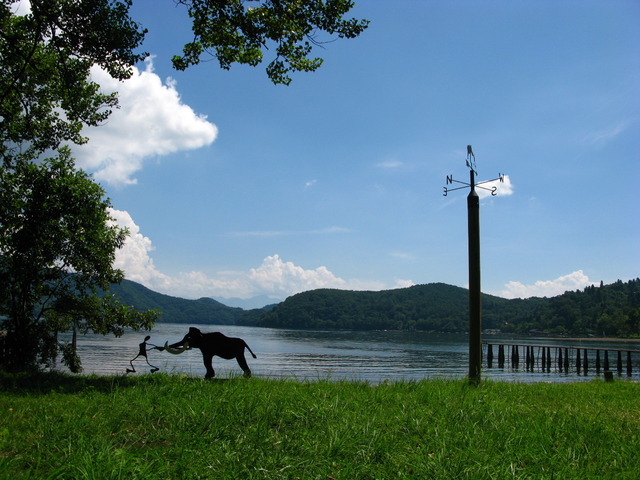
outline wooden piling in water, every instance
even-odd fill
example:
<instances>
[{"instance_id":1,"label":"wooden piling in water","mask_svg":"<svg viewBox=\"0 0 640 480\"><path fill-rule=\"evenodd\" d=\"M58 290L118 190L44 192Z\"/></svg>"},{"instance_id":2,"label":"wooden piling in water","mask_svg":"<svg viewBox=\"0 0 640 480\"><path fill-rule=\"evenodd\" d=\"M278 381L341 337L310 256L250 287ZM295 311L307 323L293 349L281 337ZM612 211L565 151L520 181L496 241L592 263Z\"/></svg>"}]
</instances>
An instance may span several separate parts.
<instances>
[{"instance_id":1,"label":"wooden piling in water","mask_svg":"<svg viewBox=\"0 0 640 480\"><path fill-rule=\"evenodd\" d=\"M551 347L547 347L547 370L550 374L551 370Z\"/></svg>"},{"instance_id":2,"label":"wooden piling in water","mask_svg":"<svg viewBox=\"0 0 640 480\"><path fill-rule=\"evenodd\" d=\"M497 347L498 367L503 368L507 367L517 371L520 367L520 354L522 353L523 367L528 372L538 372L551 373L553 366L554 372L587 376L595 369L595 373L599 376L603 371L607 374L612 371L613 364L609 360L609 353L617 353L616 370L621 376L625 366L628 377L633 375L633 361L637 358L633 354L640 354L640 350L632 350L600 347L586 348L582 345L567 347L557 345L509 344L492 344L487 342L486 358L488 367L493 368L496 355L495 347ZM590 364L591 354L595 354L595 362ZM622 354L626 352L626 361ZM575 353L570 352L575 349ZM511 355L507 359L507 354Z\"/></svg>"},{"instance_id":3,"label":"wooden piling in water","mask_svg":"<svg viewBox=\"0 0 640 480\"><path fill-rule=\"evenodd\" d=\"M488 344L487 349L487 364L488 368L492 368L493 358L493 346L492 344Z\"/></svg>"},{"instance_id":4,"label":"wooden piling in water","mask_svg":"<svg viewBox=\"0 0 640 480\"><path fill-rule=\"evenodd\" d=\"M619 375L621 375L622 371L622 358L621 351L618 351L617 354L617 370Z\"/></svg>"},{"instance_id":5,"label":"wooden piling in water","mask_svg":"<svg viewBox=\"0 0 640 480\"><path fill-rule=\"evenodd\" d=\"M563 370L563 363L562 348L558 348L558 368L559 372L562 372Z\"/></svg>"}]
</instances>

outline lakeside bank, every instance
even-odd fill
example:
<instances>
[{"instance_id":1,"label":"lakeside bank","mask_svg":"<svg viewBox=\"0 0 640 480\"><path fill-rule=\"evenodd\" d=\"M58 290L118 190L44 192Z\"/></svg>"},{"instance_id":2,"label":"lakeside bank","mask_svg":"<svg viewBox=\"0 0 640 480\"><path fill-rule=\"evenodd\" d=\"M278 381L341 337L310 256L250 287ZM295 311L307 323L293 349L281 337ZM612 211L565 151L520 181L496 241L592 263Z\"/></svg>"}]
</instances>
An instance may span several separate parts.
<instances>
[{"instance_id":1,"label":"lakeside bank","mask_svg":"<svg viewBox=\"0 0 640 480\"><path fill-rule=\"evenodd\" d=\"M499 382L485 381L478 387L470 387L466 381L446 379L382 383L275 380L234 378L215 381L159 374L130 377L64 376L55 373L37 377L3 377L0 399L0 469L7 478L104 478L297 479L552 478L635 478L640 468L640 383L630 381L607 383L600 381L565 384Z\"/></svg>"}]
</instances>

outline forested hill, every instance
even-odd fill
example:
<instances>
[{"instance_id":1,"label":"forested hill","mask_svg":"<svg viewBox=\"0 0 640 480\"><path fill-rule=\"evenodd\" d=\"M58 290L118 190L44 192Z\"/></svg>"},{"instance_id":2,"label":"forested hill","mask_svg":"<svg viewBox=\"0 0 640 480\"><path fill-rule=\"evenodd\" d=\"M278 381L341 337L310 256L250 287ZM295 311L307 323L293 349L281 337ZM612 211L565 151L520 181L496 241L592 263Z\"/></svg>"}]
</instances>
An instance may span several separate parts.
<instances>
[{"instance_id":1,"label":"forested hill","mask_svg":"<svg viewBox=\"0 0 640 480\"><path fill-rule=\"evenodd\" d=\"M124 280L122 284L113 286L112 291L127 305L132 305L142 310L156 309L164 313L158 321L197 324L228 324L300 329L411 330L454 332L466 332L468 328L468 290L440 283L377 292L319 289L294 295L277 305L255 310L246 310L226 306L212 299L187 300L154 292L134 282ZM640 336L640 278L626 282L618 281L612 284L586 288L581 291L570 291L556 297L507 300L499 297L482 294L482 320L484 329L498 329L506 333L528 333L535 331L556 334L627 336Z\"/></svg>"},{"instance_id":2,"label":"forested hill","mask_svg":"<svg viewBox=\"0 0 640 480\"><path fill-rule=\"evenodd\" d=\"M221 325L244 324L250 323L249 319L262 311L246 311L240 308L229 307L211 298L203 298L195 300L190 300L157 293L133 281L125 280L121 283L110 287L110 292L116 295L123 304L133 306L140 310L156 309L161 313L158 322L166 322L200 324L217 324Z\"/></svg>"},{"instance_id":3,"label":"forested hill","mask_svg":"<svg viewBox=\"0 0 640 480\"><path fill-rule=\"evenodd\" d=\"M344 329L367 330L377 329L408 330L465 331L468 323L468 290L441 283L436 283L382 291L350 291L331 289L319 289L298 294L290 297L270 311L263 314L258 323L259 326L278 328L322 329ZM509 300L489 295L482 295L483 311L485 316L509 303Z\"/></svg>"},{"instance_id":4,"label":"forested hill","mask_svg":"<svg viewBox=\"0 0 640 480\"><path fill-rule=\"evenodd\" d=\"M379 329L463 332L468 331L468 290L440 283L378 292L359 292L325 289L311 291L292 296L271 310L263 313L258 322L259 326L280 328L325 329ZM552 334L559 334L627 336L640 336L640 278L625 283L620 281L598 287L588 287L581 291L571 291L553 298L508 299L482 294L482 320L484 329L498 329L504 332L529 334L532 330Z\"/></svg>"}]
</instances>

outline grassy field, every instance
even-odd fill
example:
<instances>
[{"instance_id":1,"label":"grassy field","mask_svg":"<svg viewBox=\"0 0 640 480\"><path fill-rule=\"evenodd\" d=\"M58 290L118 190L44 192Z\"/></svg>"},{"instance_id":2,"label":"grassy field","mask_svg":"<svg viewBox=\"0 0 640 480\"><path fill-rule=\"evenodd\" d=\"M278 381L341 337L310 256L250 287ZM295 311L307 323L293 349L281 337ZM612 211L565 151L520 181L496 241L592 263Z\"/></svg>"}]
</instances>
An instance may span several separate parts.
<instances>
[{"instance_id":1,"label":"grassy field","mask_svg":"<svg viewBox=\"0 0 640 480\"><path fill-rule=\"evenodd\" d=\"M640 471L640 384L625 381L564 384L528 384L485 382L475 388L460 380L431 380L373 385L367 383L318 381L312 382L237 378L213 381L159 374L136 377L76 377L46 374L35 376L0 376L0 477L15 479L314 479L333 480L370 479L445 479L570 478L637 479Z\"/></svg>"}]
</instances>

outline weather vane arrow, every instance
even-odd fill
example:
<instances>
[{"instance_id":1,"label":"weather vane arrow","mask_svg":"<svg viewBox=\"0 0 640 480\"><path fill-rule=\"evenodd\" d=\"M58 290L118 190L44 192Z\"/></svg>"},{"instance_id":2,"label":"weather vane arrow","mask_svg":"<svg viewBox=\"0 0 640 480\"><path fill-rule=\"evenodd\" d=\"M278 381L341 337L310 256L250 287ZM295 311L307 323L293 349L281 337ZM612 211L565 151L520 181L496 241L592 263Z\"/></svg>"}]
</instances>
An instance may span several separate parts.
<instances>
[{"instance_id":1,"label":"weather vane arrow","mask_svg":"<svg viewBox=\"0 0 640 480\"><path fill-rule=\"evenodd\" d=\"M480 384L481 372L482 348L481 332L482 328L481 314L482 312L481 303L480 236L480 226L479 215L480 203L476 188L490 191L492 196L497 196L497 186L487 187L481 185L497 181L504 182L504 175L500 173L497 178L476 183L474 178L477 174L476 165L476 159L471 145L467 145L466 165L470 171L470 179L469 183L453 179L453 175L447 175L445 185L459 184L463 186L452 188L445 186L443 195L447 196L449 192L469 187L470 191L467 198L468 220L468 244L469 266L469 382L475 385Z\"/></svg>"},{"instance_id":2,"label":"weather vane arrow","mask_svg":"<svg viewBox=\"0 0 640 480\"><path fill-rule=\"evenodd\" d=\"M497 181L504 183L504 174L499 173L497 178L476 183L475 180L475 175L477 175L476 164L476 160L471 145L467 145L467 156L465 161L466 165L470 170L470 181L469 183L453 179L453 175L446 175L446 186L455 183L463 185L463 186L452 188L446 187L448 186L443 187L443 196L447 196L449 192L455 191L469 187L473 190L475 188L479 188L491 192L491 196L496 196L498 187L495 185L489 188L481 185Z\"/></svg>"}]
</instances>

